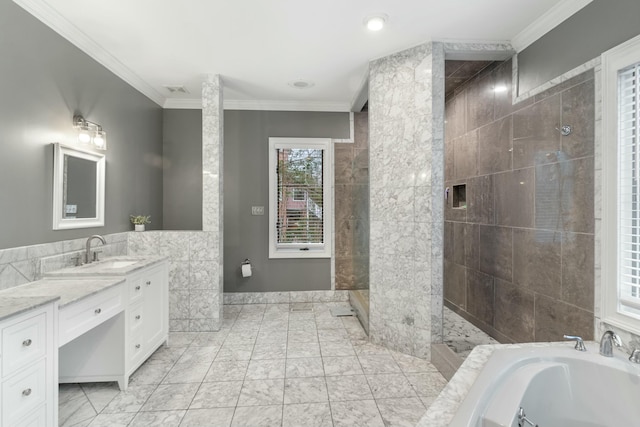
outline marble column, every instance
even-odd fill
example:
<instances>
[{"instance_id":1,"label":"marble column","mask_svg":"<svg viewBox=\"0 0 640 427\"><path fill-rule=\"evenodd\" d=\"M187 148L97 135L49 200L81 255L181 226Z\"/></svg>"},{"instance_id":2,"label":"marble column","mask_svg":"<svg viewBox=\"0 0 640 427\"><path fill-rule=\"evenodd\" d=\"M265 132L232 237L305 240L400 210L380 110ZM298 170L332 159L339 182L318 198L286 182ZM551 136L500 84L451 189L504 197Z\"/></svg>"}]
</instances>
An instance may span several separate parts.
<instances>
[{"instance_id":1,"label":"marble column","mask_svg":"<svg viewBox=\"0 0 640 427\"><path fill-rule=\"evenodd\" d=\"M202 90L202 127L203 131L202 146L203 178L203 232L206 233L208 245L208 255L211 271L211 279L210 288L207 297L210 301L210 321L213 330L219 330L222 322L223 296L223 157L223 83L220 75L208 75L203 83Z\"/></svg>"},{"instance_id":2,"label":"marble column","mask_svg":"<svg viewBox=\"0 0 640 427\"><path fill-rule=\"evenodd\" d=\"M369 110L370 128L370 334L372 341L402 352L429 359L432 339L439 340L441 335L443 202L442 197L444 149L443 139L444 89L444 56L442 44L428 43L373 61L370 65Z\"/></svg>"}]
</instances>

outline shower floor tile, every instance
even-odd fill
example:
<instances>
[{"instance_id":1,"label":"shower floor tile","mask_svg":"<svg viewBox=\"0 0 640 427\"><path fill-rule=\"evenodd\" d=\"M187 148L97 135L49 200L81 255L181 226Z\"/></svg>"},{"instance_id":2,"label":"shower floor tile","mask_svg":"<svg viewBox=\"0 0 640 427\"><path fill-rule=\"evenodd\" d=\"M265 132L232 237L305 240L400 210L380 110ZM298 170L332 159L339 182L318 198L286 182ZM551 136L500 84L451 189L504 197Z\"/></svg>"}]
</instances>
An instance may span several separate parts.
<instances>
[{"instance_id":1,"label":"shower floor tile","mask_svg":"<svg viewBox=\"0 0 640 427\"><path fill-rule=\"evenodd\" d=\"M221 332L171 333L168 346L163 346L131 377L128 391L121 393L115 383L64 384L60 386L60 425L109 426L135 427L140 425L238 427L258 426L277 427L404 426L415 425L447 382L430 362L370 344L359 323L352 318L332 318L330 311L336 304L313 303L309 304L266 304L225 306L225 324Z\"/></svg>"}]
</instances>

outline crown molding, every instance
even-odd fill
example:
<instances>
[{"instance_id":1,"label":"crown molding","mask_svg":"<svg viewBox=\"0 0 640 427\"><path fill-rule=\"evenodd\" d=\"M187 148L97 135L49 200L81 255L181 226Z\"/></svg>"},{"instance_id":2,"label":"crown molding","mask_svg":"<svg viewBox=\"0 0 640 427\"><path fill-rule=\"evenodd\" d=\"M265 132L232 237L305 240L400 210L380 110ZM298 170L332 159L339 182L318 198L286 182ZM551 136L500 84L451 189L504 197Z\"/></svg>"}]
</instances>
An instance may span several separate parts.
<instances>
[{"instance_id":1,"label":"crown molding","mask_svg":"<svg viewBox=\"0 0 640 427\"><path fill-rule=\"evenodd\" d=\"M593 0L563 0L550 9L519 33L512 39L511 44L518 54L520 52L577 12L589 4Z\"/></svg>"},{"instance_id":2,"label":"crown molding","mask_svg":"<svg viewBox=\"0 0 640 427\"><path fill-rule=\"evenodd\" d=\"M238 100L224 99L224 109L229 110L256 110L279 111L307 111L330 112L347 112L351 111L351 106L349 102L324 102L302 101L287 101L265 100Z\"/></svg>"},{"instance_id":3,"label":"crown molding","mask_svg":"<svg viewBox=\"0 0 640 427\"><path fill-rule=\"evenodd\" d=\"M199 98L195 99L195 98L188 99L184 98L166 98L166 99L163 105L164 109L202 109L202 100Z\"/></svg>"},{"instance_id":4,"label":"crown molding","mask_svg":"<svg viewBox=\"0 0 640 427\"><path fill-rule=\"evenodd\" d=\"M107 51L61 15L44 1L34 0L12 0L17 4L33 16L42 22L120 78L154 102L162 107L165 102L165 97Z\"/></svg>"}]
</instances>

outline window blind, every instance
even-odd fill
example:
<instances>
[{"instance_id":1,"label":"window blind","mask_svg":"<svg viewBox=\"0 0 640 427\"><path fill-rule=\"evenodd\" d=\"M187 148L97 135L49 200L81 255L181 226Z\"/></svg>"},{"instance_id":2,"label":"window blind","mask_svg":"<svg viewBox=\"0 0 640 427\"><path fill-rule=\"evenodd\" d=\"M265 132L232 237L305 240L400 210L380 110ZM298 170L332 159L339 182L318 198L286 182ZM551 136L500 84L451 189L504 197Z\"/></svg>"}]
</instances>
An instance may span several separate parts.
<instances>
[{"instance_id":1,"label":"window blind","mask_svg":"<svg viewBox=\"0 0 640 427\"><path fill-rule=\"evenodd\" d=\"M324 149L277 148L277 195L276 244L281 247L286 246L296 246L305 247L324 243L323 219L324 215L323 187L324 183L323 171Z\"/></svg>"},{"instance_id":2,"label":"window blind","mask_svg":"<svg viewBox=\"0 0 640 427\"><path fill-rule=\"evenodd\" d=\"M640 318L640 206L638 181L640 177L640 138L639 133L640 125L640 116L637 111L640 106L640 62L618 72L618 205L618 250L619 254L618 283L618 290L619 310L623 312Z\"/></svg>"}]
</instances>

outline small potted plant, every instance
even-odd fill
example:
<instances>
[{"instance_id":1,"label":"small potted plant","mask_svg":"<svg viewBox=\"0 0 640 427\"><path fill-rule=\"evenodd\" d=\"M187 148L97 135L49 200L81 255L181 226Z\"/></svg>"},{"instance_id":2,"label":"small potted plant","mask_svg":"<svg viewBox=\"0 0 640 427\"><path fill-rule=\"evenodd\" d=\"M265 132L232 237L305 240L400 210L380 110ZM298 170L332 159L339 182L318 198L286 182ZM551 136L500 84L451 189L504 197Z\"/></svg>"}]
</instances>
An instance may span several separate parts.
<instances>
[{"instance_id":1,"label":"small potted plant","mask_svg":"<svg viewBox=\"0 0 640 427\"><path fill-rule=\"evenodd\" d=\"M145 231L145 224L147 224L151 223L150 218L150 216L140 215L130 215L130 219L131 223L133 223L135 227L135 231Z\"/></svg>"}]
</instances>

